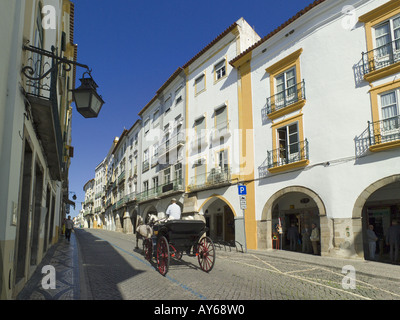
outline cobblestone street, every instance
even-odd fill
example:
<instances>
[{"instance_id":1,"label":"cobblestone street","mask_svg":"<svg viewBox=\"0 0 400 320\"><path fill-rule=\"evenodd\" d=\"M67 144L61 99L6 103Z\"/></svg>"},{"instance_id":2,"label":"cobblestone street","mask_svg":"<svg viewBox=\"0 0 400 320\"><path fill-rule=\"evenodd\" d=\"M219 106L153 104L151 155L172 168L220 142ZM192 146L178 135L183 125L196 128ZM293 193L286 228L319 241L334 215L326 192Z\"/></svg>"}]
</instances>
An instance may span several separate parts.
<instances>
[{"instance_id":1,"label":"cobblestone street","mask_svg":"<svg viewBox=\"0 0 400 320\"><path fill-rule=\"evenodd\" d=\"M181 261L171 259L170 270L165 278L156 271L155 263L146 262L141 249L134 250L135 236L109 231L88 229L77 231L77 238L80 246L82 275L86 280L84 284L88 299L167 300L266 300L270 299L279 300L336 300L381 300L400 299L400 277L399 266L367 261L346 260L307 255L284 251L251 251L244 253L217 249L217 259L213 270L209 274L201 271L196 258L184 255ZM348 272L342 274L342 268L349 265L355 268L356 289L344 289L341 282Z\"/></svg>"}]
</instances>

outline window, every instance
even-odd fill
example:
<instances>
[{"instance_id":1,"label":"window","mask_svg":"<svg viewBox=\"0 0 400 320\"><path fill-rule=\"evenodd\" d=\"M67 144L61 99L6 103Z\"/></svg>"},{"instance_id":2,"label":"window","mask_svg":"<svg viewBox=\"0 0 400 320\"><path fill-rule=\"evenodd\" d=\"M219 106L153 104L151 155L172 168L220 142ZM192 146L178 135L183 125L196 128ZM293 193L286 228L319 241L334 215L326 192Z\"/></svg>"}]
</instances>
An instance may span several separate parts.
<instances>
[{"instance_id":1,"label":"window","mask_svg":"<svg viewBox=\"0 0 400 320\"><path fill-rule=\"evenodd\" d=\"M374 39L375 43L374 58L374 65L375 69L379 69L400 61L400 16L396 16L380 24L374 28Z\"/></svg>"},{"instance_id":2,"label":"window","mask_svg":"<svg viewBox=\"0 0 400 320\"><path fill-rule=\"evenodd\" d=\"M226 172L224 171L228 170L228 150L222 150L218 152L217 153L217 167L220 172Z\"/></svg>"},{"instance_id":3,"label":"window","mask_svg":"<svg viewBox=\"0 0 400 320\"><path fill-rule=\"evenodd\" d=\"M200 154L201 150L202 143L205 139L205 134L206 124L205 117L200 118L195 121L195 125L197 144L197 149Z\"/></svg>"},{"instance_id":4,"label":"window","mask_svg":"<svg viewBox=\"0 0 400 320\"><path fill-rule=\"evenodd\" d=\"M169 96L169 99L168 97L164 103L164 107L165 113L168 113L170 111L171 105L171 99Z\"/></svg>"},{"instance_id":5,"label":"window","mask_svg":"<svg viewBox=\"0 0 400 320\"><path fill-rule=\"evenodd\" d=\"M195 94L198 94L205 90L205 76L203 73L202 75L195 79Z\"/></svg>"},{"instance_id":6,"label":"window","mask_svg":"<svg viewBox=\"0 0 400 320\"><path fill-rule=\"evenodd\" d=\"M146 119L146 120L144 124L144 131L145 135L147 134L150 128L150 118Z\"/></svg>"},{"instance_id":7,"label":"window","mask_svg":"<svg viewBox=\"0 0 400 320\"><path fill-rule=\"evenodd\" d=\"M182 163L179 163L174 166L175 170L175 179L177 179L179 181L183 180L182 179Z\"/></svg>"},{"instance_id":8,"label":"window","mask_svg":"<svg viewBox=\"0 0 400 320\"><path fill-rule=\"evenodd\" d=\"M277 129L278 137L278 151L277 149L278 163L280 165L293 162L293 161L297 161L299 150L299 142L298 125L299 124L296 123Z\"/></svg>"},{"instance_id":9,"label":"window","mask_svg":"<svg viewBox=\"0 0 400 320\"><path fill-rule=\"evenodd\" d=\"M391 54L393 49L395 53L400 50L400 16L391 19L387 21L374 28L375 34L375 47L378 51L376 53L377 57L383 57L387 56Z\"/></svg>"},{"instance_id":10,"label":"window","mask_svg":"<svg viewBox=\"0 0 400 320\"><path fill-rule=\"evenodd\" d=\"M363 76L365 80L371 83L377 80L382 79L390 75L393 75L399 72L400 68L400 8L397 1L387 1L385 4L381 5L359 17L359 21L365 24L367 51L362 53L362 60Z\"/></svg>"},{"instance_id":11,"label":"window","mask_svg":"<svg viewBox=\"0 0 400 320\"><path fill-rule=\"evenodd\" d=\"M152 178L153 184L153 188L158 188L158 184L159 186L158 181L158 177L154 177Z\"/></svg>"},{"instance_id":12,"label":"window","mask_svg":"<svg viewBox=\"0 0 400 320\"><path fill-rule=\"evenodd\" d=\"M171 172L169 167L168 169L164 170L164 183L167 184L171 181Z\"/></svg>"},{"instance_id":13,"label":"window","mask_svg":"<svg viewBox=\"0 0 400 320\"><path fill-rule=\"evenodd\" d=\"M226 75L226 61L224 58L224 60L218 63L214 66L215 77L215 81L216 81L222 78Z\"/></svg>"},{"instance_id":14,"label":"window","mask_svg":"<svg viewBox=\"0 0 400 320\"><path fill-rule=\"evenodd\" d=\"M156 127L159 123L159 109L158 109L154 112L153 117L153 127Z\"/></svg>"},{"instance_id":15,"label":"window","mask_svg":"<svg viewBox=\"0 0 400 320\"><path fill-rule=\"evenodd\" d=\"M226 106L223 106L215 111L215 121L216 129L221 130L227 128L227 110Z\"/></svg>"},{"instance_id":16,"label":"window","mask_svg":"<svg viewBox=\"0 0 400 320\"><path fill-rule=\"evenodd\" d=\"M399 124L400 106L399 108L400 88L392 91L384 93L380 95L380 106L381 116L382 122L380 126L380 134L383 142L393 140L399 138L399 130L400 126Z\"/></svg>"},{"instance_id":17,"label":"window","mask_svg":"<svg viewBox=\"0 0 400 320\"><path fill-rule=\"evenodd\" d=\"M176 90L175 95L175 103L176 105L180 102L182 101L182 97L183 87L181 86Z\"/></svg>"},{"instance_id":18,"label":"window","mask_svg":"<svg viewBox=\"0 0 400 320\"><path fill-rule=\"evenodd\" d=\"M195 184L197 185L201 185L205 184L206 180L206 165L201 159L197 161L195 165Z\"/></svg>"},{"instance_id":19,"label":"window","mask_svg":"<svg viewBox=\"0 0 400 320\"><path fill-rule=\"evenodd\" d=\"M279 75L275 78L276 86L276 98L275 102L276 106L286 105L292 101L296 98L296 75L295 68L292 68Z\"/></svg>"},{"instance_id":20,"label":"window","mask_svg":"<svg viewBox=\"0 0 400 320\"><path fill-rule=\"evenodd\" d=\"M148 191L149 190L149 186L148 181L144 181L143 184L143 191Z\"/></svg>"}]
</instances>

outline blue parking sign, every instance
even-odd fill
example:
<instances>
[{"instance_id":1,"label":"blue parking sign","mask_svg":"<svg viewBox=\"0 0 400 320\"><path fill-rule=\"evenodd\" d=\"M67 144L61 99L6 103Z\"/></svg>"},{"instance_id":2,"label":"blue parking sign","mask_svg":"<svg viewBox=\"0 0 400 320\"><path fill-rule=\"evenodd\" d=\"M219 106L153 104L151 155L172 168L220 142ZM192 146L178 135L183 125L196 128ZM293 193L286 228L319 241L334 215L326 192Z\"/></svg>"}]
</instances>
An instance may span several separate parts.
<instances>
[{"instance_id":1,"label":"blue parking sign","mask_svg":"<svg viewBox=\"0 0 400 320\"><path fill-rule=\"evenodd\" d=\"M238 194L241 195L247 195L247 190L245 185L238 185Z\"/></svg>"}]
</instances>

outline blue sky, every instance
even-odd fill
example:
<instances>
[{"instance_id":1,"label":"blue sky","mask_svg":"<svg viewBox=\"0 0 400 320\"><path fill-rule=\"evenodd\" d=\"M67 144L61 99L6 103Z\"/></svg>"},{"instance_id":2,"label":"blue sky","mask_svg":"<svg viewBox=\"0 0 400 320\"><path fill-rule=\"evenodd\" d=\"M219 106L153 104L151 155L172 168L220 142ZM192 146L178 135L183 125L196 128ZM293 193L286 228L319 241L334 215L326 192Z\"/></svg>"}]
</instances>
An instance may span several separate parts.
<instances>
[{"instance_id":1,"label":"blue sky","mask_svg":"<svg viewBox=\"0 0 400 320\"><path fill-rule=\"evenodd\" d=\"M81 203L84 199L83 185L94 177L96 166L105 158L113 139L121 134L124 128L129 129L138 118L137 114L153 97L155 93L177 68L183 65L234 22L242 17L263 37L301 10L313 2L313 0L287 0L283 1L261 0L222 0L204 0L199 3L191 0L149 0L145 1L129 0L72 0L75 4L75 41L78 45L78 62L88 65L92 70L92 76L99 86L98 91L106 102L102 109L98 118L85 119L74 108L72 124L72 145L74 149L69 178L69 189L77 195L75 211L71 208L71 217L76 216L81 208ZM77 68L77 87L84 70Z\"/></svg>"}]
</instances>

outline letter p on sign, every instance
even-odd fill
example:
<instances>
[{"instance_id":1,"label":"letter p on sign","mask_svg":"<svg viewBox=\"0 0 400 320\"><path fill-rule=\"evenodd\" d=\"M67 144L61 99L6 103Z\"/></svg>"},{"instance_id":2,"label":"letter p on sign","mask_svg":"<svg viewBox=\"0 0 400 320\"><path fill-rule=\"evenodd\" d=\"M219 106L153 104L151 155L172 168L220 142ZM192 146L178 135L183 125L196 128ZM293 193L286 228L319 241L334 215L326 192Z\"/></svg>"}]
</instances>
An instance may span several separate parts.
<instances>
[{"instance_id":1,"label":"letter p on sign","mask_svg":"<svg viewBox=\"0 0 400 320\"><path fill-rule=\"evenodd\" d=\"M247 195L247 190L245 185L238 185L238 194L241 195Z\"/></svg>"}]
</instances>

